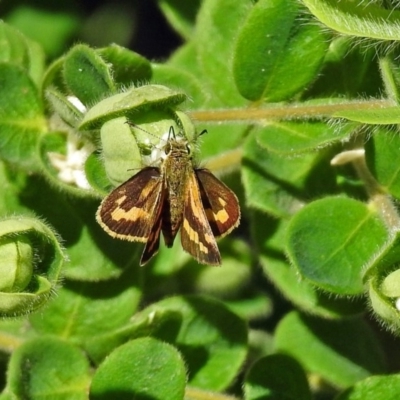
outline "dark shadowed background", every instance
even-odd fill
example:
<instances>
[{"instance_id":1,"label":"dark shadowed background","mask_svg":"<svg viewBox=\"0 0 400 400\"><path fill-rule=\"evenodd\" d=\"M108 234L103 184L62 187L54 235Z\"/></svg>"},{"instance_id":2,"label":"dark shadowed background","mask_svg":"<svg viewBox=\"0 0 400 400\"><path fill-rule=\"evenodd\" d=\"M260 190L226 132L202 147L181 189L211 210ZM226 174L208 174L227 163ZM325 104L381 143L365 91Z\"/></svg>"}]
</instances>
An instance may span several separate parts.
<instances>
[{"instance_id":1,"label":"dark shadowed background","mask_svg":"<svg viewBox=\"0 0 400 400\"><path fill-rule=\"evenodd\" d=\"M99 47L114 43L127 47L139 53L152 60L161 61L168 57L181 43L181 38L170 27L158 7L157 1L150 0L132 1L125 0L113 1L100 1L96 0L74 1L33 0L23 1L5 0L0 3L0 18L11 24L28 36L42 44L49 58L53 58L65 52L70 45L79 42L84 42L92 46ZM57 36L59 40L53 39Z\"/></svg>"}]
</instances>

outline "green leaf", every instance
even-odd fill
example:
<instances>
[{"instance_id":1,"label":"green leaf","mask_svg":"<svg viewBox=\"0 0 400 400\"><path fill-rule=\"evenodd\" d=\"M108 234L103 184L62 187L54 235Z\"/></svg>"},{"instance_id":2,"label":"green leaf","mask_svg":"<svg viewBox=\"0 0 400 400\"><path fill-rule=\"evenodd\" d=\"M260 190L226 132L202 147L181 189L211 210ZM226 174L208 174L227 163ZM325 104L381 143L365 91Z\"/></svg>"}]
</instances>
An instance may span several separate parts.
<instances>
[{"instance_id":1,"label":"green leaf","mask_svg":"<svg viewBox=\"0 0 400 400\"><path fill-rule=\"evenodd\" d=\"M400 154L398 150L400 147L400 136L391 129L385 129L385 127L378 127L365 145L365 155L368 168L374 176L377 181L382 185L384 190L388 192L396 198L400 198L400 172L399 168L400 162Z\"/></svg>"},{"instance_id":2,"label":"green leaf","mask_svg":"<svg viewBox=\"0 0 400 400\"><path fill-rule=\"evenodd\" d=\"M57 237L53 231L39 220L32 218L13 217L0 222L0 257L1 261L2 285L0 295L0 315L4 317L28 314L44 305L52 294L57 284L61 269L65 261L65 256Z\"/></svg>"},{"instance_id":3,"label":"green leaf","mask_svg":"<svg viewBox=\"0 0 400 400\"><path fill-rule=\"evenodd\" d=\"M398 277L399 277L398 268L400 257L400 232L398 231L388 240L387 247L377 256L375 266L367 272L368 286L368 291L371 308L378 317L394 331L396 332L400 329L399 316L399 298L400 291Z\"/></svg>"},{"instance_id":4,"label":"green leaf","mask_svg":"<svg viewBox=\"0 0 400 400\"><path fill-rule=\"evenodd\" d=\"M389 274L382 282L381 289L384 295L390 297L396 298L400 297L400 289L399 285L400 281L399 276L400 278L400 270L398 269Z\"/></svg>"},{"instance_id":5,"label":"green leaf","mask_svg":"<svg viewBox=\"0 0 400 400\"><path fill-rule=\"evenodd\" d=\"M14 28L0 21L0 62L8 63L24 69L25 71L35 83L39 84L41 82L45 61L45 57L42 48L37 43L30 40Z\"/></svg>"},{"instance_id":6,"label":"green leaf","mask_svg":"<svg viewBox=\"0 0 400 400\"><path fill-rule=\"evenodd\" d=\"M7 379L7 385L5 391L15 398L21 399L44 400L50 398L56 400L86 400L89 384L89 363L82 351L71 344L59 339L48 336L40 337L26 342L13 353L10 361Z\"/></svg>"},{"instance_id":7,"label":"green leaf","mask_svg":"<svg viewBox=\"0 0 400 400\"><path fill-rule=\"evenodd\" d=\"M116 44L111 44L110 46L97 50L97 51L106 62L112 64L112 74L113 78L118 85L122 87L124 85L129 86L133 84L136 84L150 80L152 73L151 63L145 58L137 53Z\"/></svg>"},{"instance_id":8,"label":"green leaf","mask_svg":"<svg viewBox=\"0 0 400 400\"><path fill-rule=\"evenodd\" d=\"M353 386L337 396L335 400L397 400L400 395L400 377L397 373L392 375L384 376L373 376L358 382Z\"/></svg>"},{"instance_id":9,"label":"green leaf","mask_svg":"<svg viewBox=\"0 0 400 400\"><path fill-rule=\"evenodd\" d=\"M64 239L71 262L64 271L66 277L76 280L93 281L105 280L119 277L125 269L137 263L141 246L124 241L114 239L104 232L95 220L95 215L98 204L97 202L81 201L77 200L66 204L66 208L64 212L63 220L56 216L57 210L52 211L52 217L57 224L58 230ZM67 217L69 222L68 226L64 223Z\"/></svg>"},{"instance_id":10,"label":"green leaf","mask_svg":"<svg viewBox=\"0 0 400 400\"><path fill-rule=\"evenodd\" d=\"M260 0L254 6L240 30L236 43L233 68L234 78L239 91L246 99L254 101L278 101L288 99L304 88L315 79L324 57L327 47L327 40L319 27L305 23L299 24L298 18L299 4L295 1L289 0ZM295 68L299 64L303 68Z\"/></svg>"},{"instance_id":11,"label":"green leaf","mask_svg":"<svg viewBox=\"0 0 400 400\"><path fill-rule=\"evenodd\" d=\"M400 38L398 27L398 23L400 16L400 12L393 9L385 9L376 5L373 3L363 4L356 2L339 2L336 0L302 0L309 9L319 20L332 29L344 34L349 35L371 38L382 40L399 40Z\"/></svg>"},{"instance_id":12,"label":"green leaf","mask_svg":"<svg viewBox=\"0 0 400 400\"><path fill-rule=\"evenodd\" d=\"M293 158L286 157L267 151L258 145L256 138L253 134L248 139L244 146L243 155L243 165L242 170L243 182L246 192L248 206L270 213L277 217L289 217L302 206L303 198L311 198L314 192L321 196L321 190L328 191L333 191L336 185L334 173L323 153L317 154L306 154L301 157Z\"/></svg>"},{"instance_id":13,"label":"green leaf","mask_svg":"<svg viewBox=\"0 0 400 400\"><path fill-rule=\"evenodd\" d=\"M65 57L66 56L62 56L50 63L41 78L41 87L43 92L45 93L47 89L54 89L59 92L65 94L65 84L63 74L63 68Z\"/></svg>"},{"instance_id":14,"label":"green leaf","mask_svg":"<svg viewBox=\"0 0 400 400\"><path fill-rule=\"evenodd\" d=\"M388 56L389 57L383 57L379 59L379 63L380 71L382 79L384 85L385 93L387 98L392 101L396 104L399 104L399 98L400 100L399 91L399 82L400 77L399 74L399 70L393 58Z\"/></svg>"},{"instance_id":15,"label":"green leaf","mask_svg":"<svg viewBox=\"0 0 400 400\"><path fill-rule=\"evenodd\" d=\"M0 85L2 92L2 96L0 96L0 157L4 160L24 168L30 171L38 169L38 155L37 148L40 137L47 129L46 122L44 118L42 105L36 88L28 76L19 68L14 65L8 64L0 64Z\"/></svg>"},{"instance_id":16,"label":"green leaf","mask_svg":"<svg viewBox=\"0 0 400 400\"><path fill-rule=\"evenodd\" d=\"M152 327L152 336L175 345L181 352L188 368L190 385L208 390L222 390L229 386L239 371L246 354L247 334L246 323L221 303L210 298L195 296L187 297L176 297L163 300L146 308L140 315L134 317L134 322L137 318L148 320L155 317L159 312L163 313L168 310L174 318L163 320L163 323Z\"/></svg>"},{"instance_id":17,"label":"green leaf","mask_svg":"<svg viewBox=\"0 0 400 400\"><path fill-rule=\"evenodd\" d=\"M27 40L28 51L29 57L29 62L28 71L29 75L35 83L39 86L42 82L42 78L45 66L45 55L40 45L35 42Z\"/></svg>"},{"instance_id":18,"label":"green leaf","mask_svg":"<svg viewBox=\"0 0 400 400\"><path fill-rule=\"evenodd\" d=\"M210 90L206 86L204 81L203 72L198 62L198 56L197 47L194 41L189 41L177 49L171 56L168 61L166 65L178 68L187 72L196 77L201 83L204 91Z\"/></svg>"},{"instance_id":19,"label":"green leaf","mask_svg":"<svg viewBox=\"0 0 400 400\"><path fill-rule=\"evenodd\" d=\"M0 61L3 63L8 63L13 64L22 68L27 69L29 62L28 54L27 49L27 40L19 31L5 23L4 21L0 21L0 39L1 37L0 46Z\"/></svg>"},{"instance_id":20,"label":"green leaf","mask_svg":"<svg viewBox=\"0 0 400 400\"><path fill-rule=\"evenodd\" d=\"M343 99L343 97L359 99L360 93L364 93L362 97L380 98L382 93L381 80L381 75L378 66L375 48L370 48L354 46L354 42L347 37L340 36L333 39L330 43L329 48L325 56L325 61L322 69L318 77L306 94L308 98L320 98L325 99L338 97Z\"/></svg>"},{"instance_id":21,"label":"green leaf","mask_svg":"<svg viewBox=\"0 0 400 400\"><path fill-rule=\"evenodd\" d=\"M185 365L179 353L174 347L151 338L142 338L133 340L118 348L99 366L93 378L90 390L90 398L94 400L105 400L113 398L121 400L129 399L142 400L183 400L186 380Z\"/></svg>"},{"instance_id":22,"label":"green leaf","mask_svg":"<svg viewBox=\"0 0 400 400\"><path fill-rule=\"evenodd\" d=\"M273 304L271 298L263 292L258 293L252 293L251 297L242 298L242 297L237 300L225 300L225 304L233 311L242 318L248 321L257 320L262 318L266 318L272 315L272 310Z\"/></svg>"},{"instance_id":23,"label":"green leaf","mask_svg":"<svg viewBox=\"0 0 400 400\"><path fill-rule=\"evenodd\" d=\"M75 94L78 99L85 105L91 105L96 103L106 96L115 92L115 88L110 69L106 62L92 49L85 45L75 45L65 57L63 72L65 82L70 91Z\"/></svg>"},{"instance_id":24,"label":"green leaf","mask_svg":"<svg viewBox=\"0 0 400 400\"><path fill-rule=\"evenodd\" d=\"M141 318L141 313L136 313L134 320L133 318L125 325L116 330L110 331L106 333L99 332L99 334L91 338L87 336L84 346L86 352L94 363L99 364L116 348L122 345L128 341L135 338L152 336L152 331L154 326L156 327L164 324L165 323L172 323L177 320L177 314L173 310L163 309L147 316L147 318Z\"/></svg>"},{"instance_id":25,"label":"green leaf","mask_svg":"<svg viewBox=\"0 0 400 400\"><path fill-rule=\"evenodd\" d=\"M239 296L249 286L251 279L251 270L249 268L251 257L251 251L247 244L242 241L227 237L217 243L223 258L223 268L210 268L206 265L200 265L194 259L189 259L184 268L179 271L177 279L180 287L180 291L184 293L199 293L213 295L220 298L234 298Z\"/></svg>"},{"instance_id":26,"label":"green leaf","mask_svg":"<svg viewBox=\"0 0 400 400\"><path fill-rule=\"evenodd\" d=\"M247 102L242 98L236 89L232 73L232 62L236 39L240 28L253 5L252 0L244 0L237 2L233 8L231 0L206 0L202 2L197 18L195 41L197 47L199 63L205 80L205 85L210 86L213 97L210 100L210 104L226 107L243 105Z\"/></svg>"},{"instance_id":27,"label":"green leaf","mask_svg":"<svg viewBox=\"0 0 400 400\"><path fill-rule=\"evenodd\" d=\"M197 109L202 107L206 101L207 97L202 84L195 75L181 68L164 64L153 64L153 76L152 80L154 83L161 84L168 86L176 87L185 92L189 99L185 105L188 109Z\"/></svg>"},{"instance_id":28,"label":"green leaf","mask_svg":"<svg viewBox=\"0 0 400 400\"><path fill-rule=\"evenodd\" d=\"M364 299L344 298L334 297L318 290L309 282L303 279L299 280L298 271L289 263L285 254L285 241L287 233L287 227L288 223L284 221L277 221L255 210L250 217L252 236L259 252L259 259L262 269L268 280L272 282L286 298L298 307L308 313L321 316L327 318L333 318L360 313L364 312L365 306Z\"/></svg>"},{"instance_id":29,"label":"green leaf","mask_svg":"<svg viewBox=\"0 0 400 400\"><path fill-rule=\"evenodd\" d=\"M309 122L283 122L271 121L268 125L262 128L257 131L257 141L259 145L272 152L291 155L297 153L308 152L314 150L343 141L348 140L356 125L357 124L350 124L330 125L324 122L317 121Z\"/></svg>"},{"instance_id":30,"label":"green leaf","mask_svg":"<svg viewBox=\"0 0 400 400\"><path fill-rule=\"evenodd\" d=\"M65 339L71 339L78 340L82 343L99 335L114 331L128 323L138 306L141 295L141 274L137 266L128 270L117 279L101 282L76 282L66 281L61 289L57 292L57 296L42 313L32 315L30 321L34 329L40 334L49 334L56 335Z\"/></svg>"},{"instance_id":31,"label":"green leaf","mask_svg":"<svg viewBox=\"0 0 400 400\"><path fill-rule=\"evenodd\" d=\"M245 188L247 200L250 207L265 211L273 215L280 217L285 217L290 215L291 211L301 207L301 200L295 195L296 189L294 186L292 191L288 183L287 187L277 184L293 177L295 182L299 182L301 177L305 173L299 168L302 163L299 159L290 160L286 163L278 162L279 157L273 154L268 152L260 147L254 137L249 139L245 145L243 153L243 166L242 170L243 178L243 184ZM278 163L280 166L278 170Z\"/></svg>"},{"instance_id":32,"label":"green leaf","mask_svg":"<svg viewBox=\"0 0 400 400\"><path fill-rule=\"evenodd\" d=\"M100 134L102 146L102 159L104 167L108 180L115 186L122 184L139 171L143 167L139 145L130 127L127 123L127 119L123 117L108 121L101 127Z\"/></svg>"},{"instance_id":33,"label":"green leaf","mask_svg":"<svg viewBox=\"0 0 400 400\"><path fill-rule=\"evenodd\" d=\"M0 257L2 261L2 280L0 283L0 291L4 292L21 291L27 287L30 281L34 267L33 262L33 251L31 243L27 237L22 236L13 240L10 238L2 238L0 241ZM3 268L6 267L15 266L15 268Z\"/></svg>"},{"instance_id":34,"label":"green leaf","mask_svg":"<svg viewBox=\"0 0 400 400\"><path fill-rule=\"evenodd\" d=\"M298 362L289 356L278 354L264 357L255 362L247 374L244 387L245 393L245 400L276 399L288 400L292 399L305 400L311 400L311 394L305 373Z\"/></svg>"},{"instance_id":35,"label":"green leaf","mask_svg":"<svg viewBox=\"0 0 400 400\"><path fill-rule=\"evenodd\" d=\"M396 124L400 123L400 107L396 106L389 107L387 106L384 108L376 108L368 110L347 110L337 111L332 114L332 117L339 118L344 118L349 120L366 124L377 125L387 125Z\"/></svg>"},{"instance_id":36,"label":"green leaf","mask_svg":"<svg viewBox=\"0 0 400 400\"><path fill-rule=\"evenodd\" d=\"M378 249L382 247L389 238L389 234L377 211L356 200L337 197L331 197L312 202L297 213L291 221L288 230L288 240L287 251L291 261L303 277L318 287L337 294L344 294L351 295L363 293L363 273L374 261Z\"/></svg>"},{"instance_id":37,"label":"green leaf","mask_svg":"<svg viewBox=\"0 0 400 400\"><path fill-rule=\"evenodd\" d=\"M201 2L200 0L193 0L189 2L183 2L179 0L158 0L158 3L165 16L171 25L182 37L186 39L190 39L193 35L195 27L196 17L198 10L200 6Z\"/></svg>"},{"instance_id":38,"label":"green leaf","mask_svg":"<svg viewBox=\"0 0 400 400\"><path fill-rule=\"evenodd\" d=\"M189 382L193 386L205 389L218 391L227 388L232 382L238 373L245 358L247 350L247 332L246 323L222 303L211 298L196 296L189 296L185 297L172 297L153 304L134 316L129 324L114 335L104 335L103 338L99 337L87 343L87 350L95 360L101 359L108 353L107 349L111 349L129 339L150 335L158 339L174 345L182 354L189 372Z\"/></svg>"},{"instance_id":39,"label":"green leaf","mask_svg":"<svg viewBox=\"0 0 400 400\"><path fill-rule=\"evenodd\" d=\"M0 215L4 216L14 213L23 214L30 211L22 205L20 200L21 190L26 184L28 177L26 173L21 170L16 170L8 164L0 160L0 185L3 189L3 193L0 199Z\"/></svg>"},{"instance_id":40,"label":"green leaf","mask_svg":"<svg viewBox=\"0 0 400 400\"><path fill-rule=\"evenodd\" d=\"M0 322L0 330L3 341L0 347L3 354L7 353L11 354L14 350L28 340L32 339L37 337L35 333L32 329L26 329L26 318L3 318ZM6 365L2 366L3 370L6 371ZM9 360L9 357L7 357L7 364ZM3 382L3 387L5 386L5 382ZM0 394L0 399L2 398Z\"/></svg>"},{"instance_id":41,"label":"green leaf","mask_svg":"<svg viewBox=\"0 0 400 400\"><path fill-rule=\"evenodd\" d=\"M253 363L259 359L266 356L273 354L275 351L273 340L273 335L268 332L269 331L258 329L250 329L248 334L249 346L248 362Z\"/></svg>"},{"instance_id":42,"label":"green leaf","mask_svg":"<svg viewBox=\"0 0 400 400\"><path fill-rule=\"evenodd\" d=\"M44 49L47 55L51 58L60 53L67 45L67 43L80 26L80 22L77 14L68 13L54 10L47 10L44 8L23 5L14 8L8 16L7 21L33 40L37 41Z\"/></svg>"},{"instance_id":43,"label":"green leaf","mask_svg":"<svg viewBox=\"0 0 400 400\"><path fill-rule=\"evenodd\" d=\"M400 328L399 319L399 311L396 306L396 303L398 296L395 298L387 296L393 293L388 292L387 288L382 288L382 283L380 278L377 274L368 281L368 291L369 299L371 306L374 311L375 315L383 322L396 332L398 332ZM388 278L390 279L394 277L393 276Z\"/></svg>"},{"instance_id":44,"label":"green leaf","mask_svg":"<svg viewBox=\"0 0 400 400\"><path fill-rule=\"evenodd\" d=\"M207 133L198 138L198 143L201 149L201 161L205 167L214 170L209 166L208 162L222 157L226 154L229 154L229 150L235 151L241 148L243 142L243 138L246 133L246 128L239 125L226 125L216 126L215 124L207 123L197 124L200 131L206 128ZM208 156L211 160L206 160ZM232 163L234 167L236 163Z\"/></svg>"},{"instance_id":45,"label":"green leaf","mask_svg":"<svg viewBox=\"0 0 400 400\"><path fill-rule=\"evenodd\" d=\"M90 154L85 163L85 174L88 181L90 185L101 197L105 197L113 188L113 186L107 176L103 163L100 152L94 152Z\"/></svg>"},{"instance_id":46,"label":"green leaf","mask_svg":"<svg viewBox=\"0 0 400 400\"><path fill-rule=\"evenodd\" d=\"M103 124L109 120L130 115L132 115L135 122L139 115L142 120L144 118L143 113L147 112L163 110L167 112L170 108L175 107L186 99L186 95L182 92L176 91L160 85L147 85L136 88L133 88L113 96L107 98L101 101L89 110L85 115L79 127L80 130L98 129Z\"/></svg>"},{"instance_id":47,"label":"green leaf","mask_svg":"<svg viewBox=\"0 0 400 400\"><path fill-rule=\"evenodd\" d=\"M308 316L302 315L296 312L290 312L280 322L275 333L275 343L276 349L297 359L309 373L316 374L332 384L342 388L353 384L359 380L374 374L386 372L382 350L372 330L361 317L357 317L331 320L323 320Z\"/></svg>"},{"instance_id":48,"label":"green leaf","mask_svg":"<svg viewBox=\"0 0 400 400\"><path fill-rule=\"evenodd\" d=\"M46 98L51 105L53 110L57 113L59 117L71 127L77 127L82 119L84 114L74 105L60 92L53 87L51 87L45 91Z\"/></svg>"}]
</instances>

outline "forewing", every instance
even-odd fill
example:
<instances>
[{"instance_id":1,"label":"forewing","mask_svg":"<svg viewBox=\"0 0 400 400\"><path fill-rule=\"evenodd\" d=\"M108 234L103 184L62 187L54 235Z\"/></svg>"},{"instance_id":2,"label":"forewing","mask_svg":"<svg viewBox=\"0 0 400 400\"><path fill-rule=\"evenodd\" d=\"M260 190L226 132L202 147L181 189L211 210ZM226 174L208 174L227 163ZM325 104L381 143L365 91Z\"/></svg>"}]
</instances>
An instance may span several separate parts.
<instances>
[{"instance_id":1,"label":"forewing","mask_svg":"<svg viewBox=\"0 0 400 400\"><path fill-rule=\"evenodd\" d=\"M156 219L154 220L152 228L149 235L141 257L140 264L142 266L146 264L158 251L160 242L160 231L161 233L163 214L162 209L164 205L165 194L165 190L162 190L161 200L160 198L161 207L158 207L157 212Z\"/></svg>"},{"instance_id":2,"label":"forewing","mask_svg":"<svg viewBox=\"0 0 400 400\"><path fill-rule=\"evenodd\" d=\"M183 249L193 256L199 262L203 264L214 265L220 265L221 261L220 254L212 231L203 208L199 188L195 174L192 173L188 181L187 192L185 198L184 215L181 230L181 241Z\"/></svg>"},{"instance_id":3,"label":"forewing","mask_svg":"<svg viewBox=\"0 0 400 400\"><path fill-rule=\"evenodd\" d=\"M240 207L236 196L231 189L230 189L207 169L197 169L195 172L198 181L202 204L210 226L215 237L222 237L226 235L239 225L240 217Z\"/></svg>"},{"instance_id":4,"label":"forewing","mask_svg":"<svg viewBox=\"0 0 400 400\"><path fill-rule=\"evenodd\" d=\"M96 214L96 219L105 231L112 236L118 238L130 241L146 242L153 231L155 221L160 217L162 207L163 185L158 168L148 167L140 171L134 176L111 192L102 202Z\"/></svg>"}]
</instances>

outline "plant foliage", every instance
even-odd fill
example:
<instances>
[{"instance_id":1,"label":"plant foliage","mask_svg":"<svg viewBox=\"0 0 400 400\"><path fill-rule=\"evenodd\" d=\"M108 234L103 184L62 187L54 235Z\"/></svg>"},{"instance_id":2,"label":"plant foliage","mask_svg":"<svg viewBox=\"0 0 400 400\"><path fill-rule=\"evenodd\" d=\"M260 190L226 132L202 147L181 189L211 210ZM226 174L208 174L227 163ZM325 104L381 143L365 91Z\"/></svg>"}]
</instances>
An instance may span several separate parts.
<instances>
[{"instance_id":1,"label":"plant foliage","mask_svg":"<svg viewBox=\"0 0 400 400\"><path fill-rule=\"evenodd\" d=\"M53 25L48 14L28 7L16 8L7 22L0 22L0 266L0 342L3 388L0 399L46 399L234 400L337 398L341 400L400 398L398 340L376 329L375 319L395 336L400 333L400 219L397 202L400 197L399 25L400 15L395 1L277 0L211 0L197 1L159 0L159 8L184 42L163 62L155 62L117 43L97 47L82 43L67 49L68 39L80 24L76 15L55 12ZM177 244L171 249L163 248L147 267L138 267L142 244L119 241L106 234L94 219L101 198L145 166L171 125L194 145L195 161L219 174L237 194L242 208L242 226L220 242L223 267L198 266ZM47 28L48 35L31 37L20 32L39 25ZM53 58L47 64L44 50ZM197 140L203 128L209 132Z\"/></svg>"}]
</instances>

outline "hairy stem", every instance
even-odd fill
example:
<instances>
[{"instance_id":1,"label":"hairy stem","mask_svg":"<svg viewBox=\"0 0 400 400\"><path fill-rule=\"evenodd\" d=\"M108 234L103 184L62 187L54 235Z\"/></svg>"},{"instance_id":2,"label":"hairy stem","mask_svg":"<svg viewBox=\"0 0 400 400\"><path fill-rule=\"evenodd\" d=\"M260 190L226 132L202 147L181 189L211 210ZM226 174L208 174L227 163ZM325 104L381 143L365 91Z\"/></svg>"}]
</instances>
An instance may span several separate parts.
<instances>
[{"instance_id":1,"label":"hairy stem","mask_svg":"<svg viewBox=\"0 0 400 400\"><path fill-rule=\"evenodd\" d=\"M195 111L190 112L190 116L196 121L211 122L220 122L241 121L252 122L266 119L271 120L280 119L312 118L333 117L338 112L346 110L373 110L378 108L393 107L393 101L376 99L368 101L359 101L345 102L330 104L273 104L268 107L260 108L251 108Z\"/></svg>"},{"instance_id":2,"label":"hairy stem","mask_svg":"<svg viewBox=\"0 0 400 400\"><path fill-rule=\"evenodd\" d=\"M236 397L220 393L206 391L204 390L188 387L186 387L185 392L185 400L238 400L238 398Z\"/></svg>"},{"instance_id":3,"label":"hairy stem","mask_svg":"<svg viewBox=\"0 0 400 400\"><path fill-rule=\"evenodd\" d=\"M240 168L241 161L242 155L242 148L237 148L226 152L222 153L217 156L207 159L204 164L209 169L215 173L220 174L227 173Z\"/></svg>"}]
</instances>

